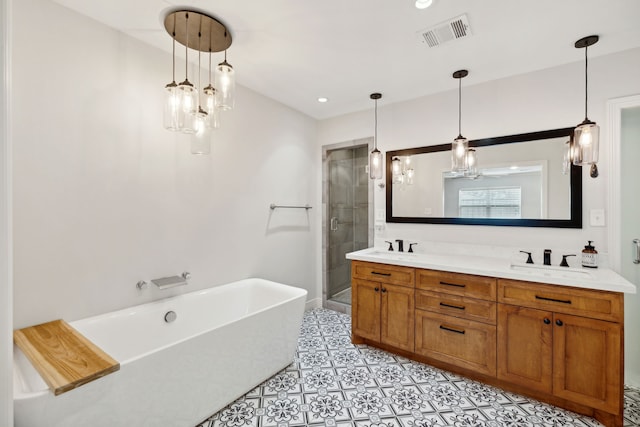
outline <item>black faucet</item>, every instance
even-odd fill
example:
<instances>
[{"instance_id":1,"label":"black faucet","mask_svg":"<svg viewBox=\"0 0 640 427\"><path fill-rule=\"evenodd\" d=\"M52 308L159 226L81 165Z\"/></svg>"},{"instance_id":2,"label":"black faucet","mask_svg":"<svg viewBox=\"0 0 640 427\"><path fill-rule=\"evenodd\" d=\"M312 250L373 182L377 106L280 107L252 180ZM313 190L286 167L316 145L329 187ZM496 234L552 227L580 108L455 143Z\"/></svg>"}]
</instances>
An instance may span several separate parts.
<instances>
[{"instance_id":1,"label":"black faucet","mask_svg":"<svg viewBox=\"0 0 640 427\"><path fill-rule=\"evenodd\" d=\"M531 252L523 251L522 250L519 252L527 254L528 256L526 263L528 264L532 264L534 263L532 259Z\"/></svg>"},{"instance_id":2,"label":"black faucet","mask_svg":"<svg viewBox=\"0 0 640 427\"><path fill-rule=\"evenodd\" d=\"M398 252L404 252L403 240L399 239L396 240L396 241L398 244Z\"/></svg>"},{"instance_id":3,"label":"black faucet","mask_svg":"<svg viewBox=\"0 0 640 427\"><path fill-rule=\"evenodd\" d=\"M384 241L389 244L388 251L394 251L393 244L391 241Z\"/></svg>"},{"instance_id":4,"label":"black faucet","mask_svg":"<svg viewBox=\"0 0 640 427\"><path fill-rule=\"evenodd\" d=\"M570 254L566 255L562 255L563 258L561 264L560 262L560 266L567 267L569 267L569 265L567 261L567 257L572 256L577 256L574 254Z\"/></svg>"},{"instance_id":5,"label":"black faucet","mask_svg":"<svg viewBox=\"0 0 640 427\"><path fill-rule=\"evenodd\" d=\"M545 249L544 252L544 258L543 264L546 265L551 265L551 252L553 252L549 249Z\"/></svg>"},{"instance_id":6,"label":"black faucet","mask_svg":"<svg viewBox=\"0 0 640 427\"><path fill-rule=\"evenodd\" d=\"M413 253L414 252L413 250L413 246L419 244L417 243L409 243L409 247L408 251L409 253Z\"/></svg>"}]
</instances>

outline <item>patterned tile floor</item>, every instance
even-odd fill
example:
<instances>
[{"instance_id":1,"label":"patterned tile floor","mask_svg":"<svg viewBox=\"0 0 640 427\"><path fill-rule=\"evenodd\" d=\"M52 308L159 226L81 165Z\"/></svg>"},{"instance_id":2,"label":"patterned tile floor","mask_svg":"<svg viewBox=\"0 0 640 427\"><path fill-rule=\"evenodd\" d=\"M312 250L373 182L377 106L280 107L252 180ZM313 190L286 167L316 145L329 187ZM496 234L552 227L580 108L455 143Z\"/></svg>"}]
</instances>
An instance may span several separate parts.
<instances>
[{"instance_id":1,"label":"patterned tile floor","mask_svg":"<svg viewBox=\"0 0 640 427\"><path fill-rule=\"evenodd\" d=\"M520 396L510 393L422 364L366 346L354 346L350 341L351 316L324 309L316 309L305 312L294 363L196 427L263 427L316 426L387 427L461 427L466 426L485 427L600 426L597 421ZM640 390L625 389L625 426L640 426Z\"/></svg>"}]
</instances>

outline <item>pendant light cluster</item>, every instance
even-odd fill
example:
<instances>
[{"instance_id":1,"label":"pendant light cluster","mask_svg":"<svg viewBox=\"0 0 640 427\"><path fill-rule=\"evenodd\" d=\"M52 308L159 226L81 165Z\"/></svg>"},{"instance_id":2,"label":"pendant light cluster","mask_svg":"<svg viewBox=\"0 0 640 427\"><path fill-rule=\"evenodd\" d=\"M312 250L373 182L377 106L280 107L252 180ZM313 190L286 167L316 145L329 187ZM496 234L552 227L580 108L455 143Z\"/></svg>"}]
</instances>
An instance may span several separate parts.
<instances>
[{"instance_id":1,"label":"pendant light cluster","mask_svg":"<svg viewBox=\"0 0 640 427\"><path fill-rule=\"evenodd\" d=\"M412 156L396 157L398 156L392 158L391 164L392 176L392 184L398 184L413 185L414 183L415 171L412 165Z\"/></svg>"},{"instance_id":2,"label":"pendant light cluster","mask_svg":"<svg viewBox=\"0 0 640 427\"><path fill-rule=\"evenodd\" d=\"M179 10L167 15L164 22L165 28L173 40L173 79L165 88L164 126L167 130L180 132L191 135L191 150L193 154L210 154L211 132L220 126L219 112L232 109L234 105L235 82L234 69L226 60L226 53L232 42L231 35L225 26L216 19L203 13L187 10ZM175 78L175 49L176 41L185 47L185 80L177 85ZM189 49L197 50L198 54L197 87L188 80ZM201 56L202 52L208 53L209 59L208 85L201 90ZM212 83L212 70L211 63L212 53L224 51L225 57L223 62L219 63L215 69L215 87Z\"/></svg>"},{"instance_id":3,"label":"pendant light cluster","mask_svg":"<svg viewBox=\"0 0 640 427\"><path fill-rule=\"evenodd\" d=\"M370 95L370 99L375 100L374 137L374 150L370 153L369 160L369 167L370 179L382 179L382 153L378 150L377 145L377 101L383 96L379 93L373 93Z\"/></svg>"},{"instance_id":4,"label":"pendant light cluster","mask_svg":"<svg viewBox=\"0 0 640 427\"><path fill-rule=\"evenodd\" d=\"M473 177L473 176L477 175L477 162L475 149L469 148L468 139L462 136L461 131L461 80L468 75L468 70L463 69L453 73L452 77L458 80L459 84L458 97L458 131L459 135L454 140L452 144L452 150L451 155L452 165L451 170L454 174Z\"/></svg>"},{"instance_id":5,"label":"pendant light cluster","mask_svg":"<svg viewBox=\"0 0 640 427\"><path fill-rule=\"evenodd\" d=\"M591 165L590 170L590 176L595 179L598 175L597 163L599 152L599 126L594 122L588 119L587 111L588 103L588 58L587 53L588 47L593 45L598 42L599 38L596 34L582 38L574 43L574 47L580 49L584 48L585 54L585 120L575 128L573 140L570 150L570 154L573 164L578 166L587 165Z\"/></svg>"}]
</instances>

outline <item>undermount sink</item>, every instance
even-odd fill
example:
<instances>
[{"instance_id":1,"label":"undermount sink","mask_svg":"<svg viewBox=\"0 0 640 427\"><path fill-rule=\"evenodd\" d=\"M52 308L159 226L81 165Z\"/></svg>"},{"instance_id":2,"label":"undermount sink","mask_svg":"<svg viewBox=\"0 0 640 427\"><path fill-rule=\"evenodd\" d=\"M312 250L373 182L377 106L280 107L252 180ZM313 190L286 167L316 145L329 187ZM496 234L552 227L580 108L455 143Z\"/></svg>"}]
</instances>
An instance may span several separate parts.
<instances>
[{"instance_id":1,"label":"undermount sink","mask_svg":"<svg viewBox=\"0 0 640 427\"><path fill-rule=\"evenodd\" d=\"M576 278L591 279L592 276L589 272L579 268L563 267L559 267L531 264L511 264L509 269L527 274L555 278Z\"/></svg>"},{"instance_id":2,"label":"undermount sink","mask_svg":"<svg viewBox=\"0 0 640 427\"><path fill-rule=\"evenodd\" d=\"M384 259L395 260L414 260L417 254L413 253L404 252L388 251L382 251L377 250L367 253L368 256L379 257Z\"/></svg>"}]
</instances>

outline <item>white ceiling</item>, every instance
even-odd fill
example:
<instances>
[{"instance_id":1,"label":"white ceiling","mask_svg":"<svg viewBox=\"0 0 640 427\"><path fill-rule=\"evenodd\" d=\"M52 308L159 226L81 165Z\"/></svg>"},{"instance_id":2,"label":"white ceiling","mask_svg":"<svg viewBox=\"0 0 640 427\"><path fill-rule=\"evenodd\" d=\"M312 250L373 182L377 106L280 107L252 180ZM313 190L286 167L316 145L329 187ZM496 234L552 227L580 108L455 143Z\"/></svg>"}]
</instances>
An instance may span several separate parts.
<instances>
[{"instance_id":1,"label":"white ceiling","mask_svg":"<svg viewBox=\"0 0 640 427\"><path fill-rule=\"evenodd\" d=\"M170 11L187 7L205 12L224 22L231 30L234 42L228 52L228 61L235 67L238 83L318 119L371 108L370 92L383 92L379 106L457 88L457 82L451 76L453 71L463 68L470 70L462 85L470 85L582 60L585 52L572 47L576 39L593 34L600 35L600 42L589 49L589 58L640 46L640 0L435 0L429 9L417 10L413 0L160 0L54 0L59 3L151 45L170 52L171 41L162 24L165 15ZM473 36L432 48L419 42L417 32L464 13L468 15ZM329 103L317 103L318 96L329 97ZM166 75L170 79L170 63Z\"/></svg>"}]
</instances>

